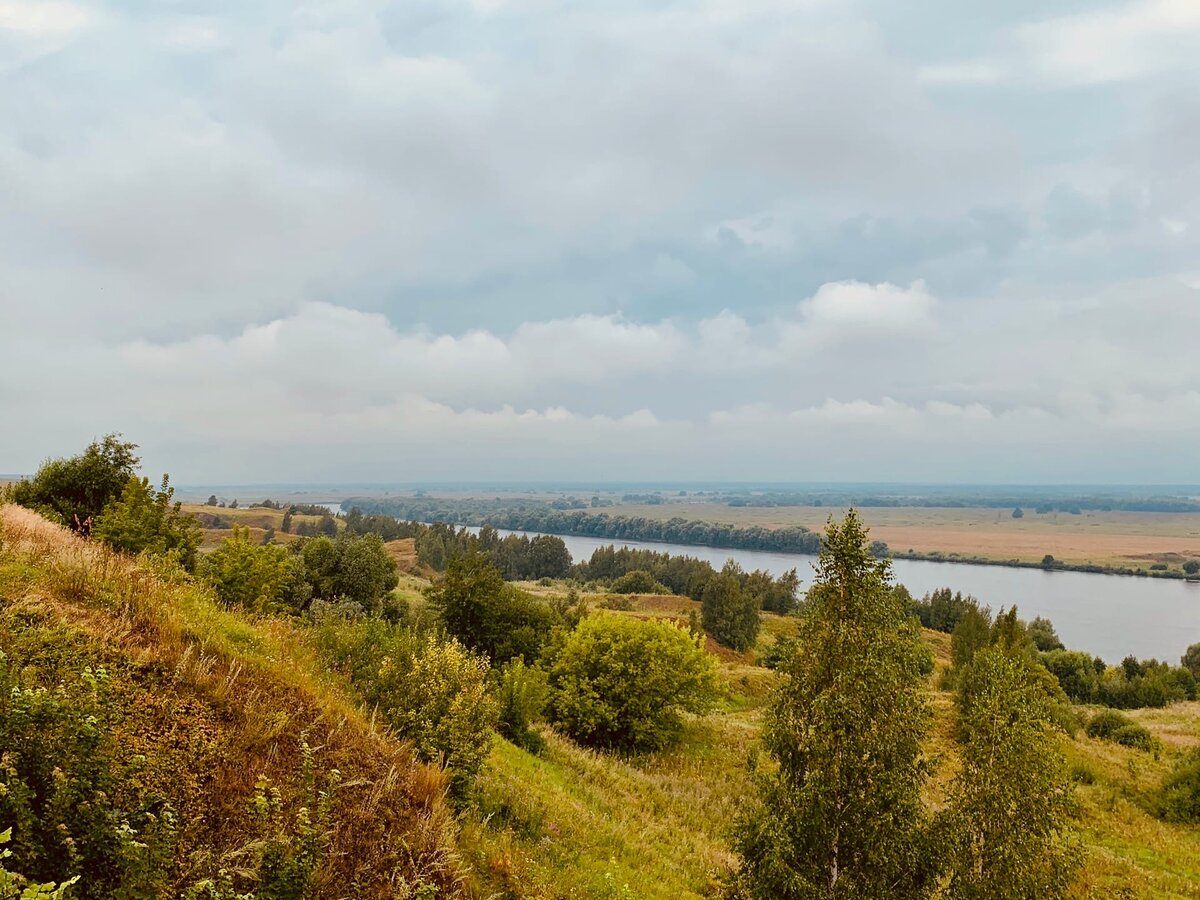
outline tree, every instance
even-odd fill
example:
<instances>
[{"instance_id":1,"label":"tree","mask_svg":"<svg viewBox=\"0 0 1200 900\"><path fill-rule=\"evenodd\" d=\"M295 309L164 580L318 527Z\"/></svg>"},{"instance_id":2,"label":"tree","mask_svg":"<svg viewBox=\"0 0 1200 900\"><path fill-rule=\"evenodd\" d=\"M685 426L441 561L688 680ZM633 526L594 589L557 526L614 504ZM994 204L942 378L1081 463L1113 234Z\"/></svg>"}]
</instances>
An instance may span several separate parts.
<instances>
[{"instance_id":1,"label":"tree","mask_svg":"<svg viewBox=\"0 0 1200 900\"><path fill-rule=\"evenodd\" d=\"M1011 515L1012 519L1020 519L1024 517L1024 512L1022 508L1018 506L1013 509Z\"/></svg>"},{"instance_id":2,"label":"tree","mask_svg":"<svg viewBox=\"0 0 1200 900\"><path fill-rule=\"evenodd\" d=\"M121 440L120 434L109 434L100 440L92 442L81 455L45 461L31 480L22 480L11 488L12 502L38 511L84 534L88 534L93 523L108 505L120 496L140 463L136 444Z\"/></svg>"},{"instance_id":3,"label":"tree","mask_svg":"<svg viewBox=\"0 0 1200 900\"><path fill-rule=\"evenodd\" d=\"M1046 569L1053 569L1059 564L1053 555L1046 554L1041 562L1041 566Z\"/></svg>"},{"instance_id":4,"label":"tree","mask_svg":"<svg viewBox=\"0 0 1200 900\"><path fill-rule=\"evenodd\" d=\"M228 508L233 509L238 509L238 500L235 498L228 503Z\"/></svg>"},{"instance_id":5,"label":"tree","mask_svg":"<svg viewBox=\"0 0 1200 900\"><path fill-rule=\"evenodd\" d=\"M930 656L900 596L891 589L891 562L871 557L867 532L853 509L840 525L830 520L818 562L816 578L800 613L797 639L779 668L784 678L767 712L763 744L778 764L777 770L760 778L758 804L739 824L735 843L744 863L738 879L752 898L791 898L911 897L923 895L929 878L921 790L928 773L920 746L930 717L923 687Z\"/></svg>"},{"instance_id":6,"label":"tree","mask_svg":"<svg viewBox=\"0 0 1200 900\"><path fill-rule=\"evenodd\" d=\"M263 529L262 544L265 545L273 543L275 535L275 529L273 525L269 524Z\"/></svg>"},{"instance_id":7,"label":"tree","mask_svg":"<svg viewBox=\"0 0 1200 900\"><path fill-rule=\"evenodd\" d=\"M1029 625L1027 631L1034 644L1039 651L1046 652L1064 649L1064 645L1057 634L1052 622L1048 619L1043 617L1036 617Z\"/></svg>"},{"instance_id":8,"label":"tree","mask_svg":"<svg viewBox=\"0 0 1200 900\"><path fill-rule=\"evenodd\" d=\"M95 526L93 533L96 538L117 549L132 553L148 553L158 555L172 554L187 571L194 571L201 537L199 525L193 517L182 512L180 502L173 500L174 490L169 484L169 477L164 473L159 489L154 489L147 478L130 477L119 499L107 505Z\"/></svg>"},{"instance_id":9,"label":"tree","mask_svg":"<svg viewBox=\"0 0 1200 900\"><path fill-rule=\"evenodd\" d=\"M1200 643L1196 643L1188 647L1181 659L1181 665L1192 673L1194 677L1200 679Z\"/></svg>"},{"instance_id":10,"label":"tree","mask_svg":"<svg viewBox=\"0 0 1200 900\"><path fill-rule=\"evenodd\" d=\"M702 622L705 629L718 642L739 651L743 651L753 646L757 638L761 622L757 598L750 591L742 591L739 566L730 559L720 573L711 578L703 590L701 601Z\"/></svg>"},{"instance_id":11,"label":"tree","mask_svg":"<svg viewBox=\"0 0 1200 900\"><path fill-rule=\"evenodd\" d=\"M1182 567L1184 572L1189 575L1195 575L1200 573L1200 560L1193 559L1185 562Z\"/></svg>"},{"instance_id":12,"label":"tree","mask_svg":"<svg viewBox=\"0 0 1200 900\"><path fill-rule=\"evenodd\" d=\"M469 648L487 654L496 666L519 656L529 663L537 659L547 635L560 620L553 609L515 586L505 583L500 572L483 553L473 551L449 560L444 578L427 593L429 601L438 611L446 630Z\"/></svg>"},{"instance_id":13,"label":"tree","mask_svg":"<svg viewBox=\"0 0 1200 900\"><path fill-rule=\"evenodd\" d=\"M206 502L206 506L215 507L218 505L218 499L214 493L208 499Z\"/></svg>"},{"instance_id":14,"label":"tree","mask_svg":"<svg viewBox=\"0 0 1200 900\"><path fill-rule=\"evenodd\" d=\"M378 535L370 534L359 537L346 533L335 539L325 536L304 540L300 548L307 580L311 583L314 598L329 601L344 599L357 603L368 613L374 615L380 612L384 596L394 589L399 581L395 561L384 546Z\"/></svg>"},{"instance_id":15,"label":"tree","mask_svg":"<svg viewBox=\"0 0 1200 900\"><path fill-rule=\"evenodd\" d=\"M293 521L291 509L289 509L283 514L280 530L284 533L290 533L291 531Z\"/></svg>"},{"instance_id":16,"label":"tree","mask_svg":"<svg viewBox=\"0 0 1200 900\"><path fill-rule=\"evenodd\" d=\"M560 644L548 650L548 670L551 692L548 710L552 722L572 738L592 747L637 751L657 750L669 745L679 735L682 711L701 713L710 706L717 688L715 664L686 630L666 621L648 621L608 615L585 618L575 631L563 635Z\"/></svg>"},{"instance_id":17,"label":"tree","mask_svg":"<svg viewBox=\"0 0 1200 900\"><path fill-rule=\"evenodd\" d=\"M1068 819L1074 803L1065 760L1057 745L1043 688L1029 677L1029 668L1013 653L998 645L979 651L963 677L957 699L960 731L963 741L963 766L951 789L951 799L937 826L948 856L949 898L1064 898L1080 864L1079 853L1068 837Z\"/></svg>"},{"instance_id":18,"label":"tree","mask_svg":"<svg viewBox=\"0 0 1200 900\"><path fill-rule=\"evenodd\" d=\"M298 612L306 605L312 590L305 580L303 560L277 545L256 546L250 539L249 529L235 525L231 536L203 558L199 572L212 586L220 600L227 605L240 607L258 613Z\"/></svg>"},{"instance_id":19,"label":"tree","mask_svg":"<svg viewBox=\"0 0 1200 900\"><path fill-rule=\"evenodd\" d=\"M964 611L951 635L951 653L952 671L960 671L969 665L977 652L991 642L991 623L990 614L985 610L979 608L977 604L973 604Z\"/></svg>"}]
</instances>

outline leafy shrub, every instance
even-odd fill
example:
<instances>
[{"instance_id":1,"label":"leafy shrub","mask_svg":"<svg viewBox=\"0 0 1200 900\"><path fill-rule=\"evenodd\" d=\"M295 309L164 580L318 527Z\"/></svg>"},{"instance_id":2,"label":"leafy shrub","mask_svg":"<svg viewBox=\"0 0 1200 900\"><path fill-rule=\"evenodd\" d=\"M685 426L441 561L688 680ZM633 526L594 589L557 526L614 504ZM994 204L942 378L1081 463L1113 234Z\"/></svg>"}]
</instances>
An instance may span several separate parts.
<instances>
[{"instance_id":1,"label":"leafy shrub","mask_svg":"<svg viewBox=\"0 0 1200 900\"><path fill-rule=\"evenodd\" d=\"M495 672L495 694L499 707L499 730L501 734L520 747L536 752L542 748L543 740L531 727L543 719L549 691L547 675L543 670L525 665L521 659L514 659Z\"/></svg>"},{"instance_id":2,"label":"leafy shrub","mask_svg":"<svg viewBox=\"0 0 1200 900\"><path fill-rule=\"evenodd\" d=\"M655 579L651 573L645 570L633 570L621 576L614 581L610 589L611 593L622 594L669 594L673 592Z\"/></svg>"},{"instance_id":3,"label":"leafy shrub","mask_svg":"<svg viewBox=\"0 0 1200 900\"><path fill-rule=\"evenodd\" d=\"M381 538L375 534L357 536L345 532L336 539L325 536L306 539L300 545L299 551L304 565L304 576L312 588L312 597L324 600L347 599L359 603L370 615L377 615L381 610L384 597L396 587L399 581L395 561L386 549Z\"/></svg>"},{"instance_id":4,"label":"leafy shrub","mask_svg":"<svg viewBox=\"0 0 1200 900\"><path fill-rule=\"evenodd\" d=\"M104 669L86 669L75 679L50 689L23 684L4 655L0 653L0 827L12 830L9 853L15 869L34 882L64 882L77 875L85 877L71 889L71 897L83 898L155 896L161 887L160 876L171 856L174 839L173 816L161 799L145 795L137 786L137 759L123 766L119 752L109 741L109 676Z\"/></svg>"},{"instance_id":5,"label":"leafy shrub","mask_svg":"<svg viewBox=\"0 0 1200 900\"><path fill-rule=\"evenodd\" d=\"M126 552L173 556L189 572L194 571L201 537L199 525L193 517L182 512L179 501L172 502L175 489L169 485L169 477L164 474L159 489L154 489L147 478L130 477L119 498L105 507L92 533L95 537L116 549Z\"/></svg>"},{"instance_id":6,"label":"leafy shrub","mask_svg":"<svg viewBox=\"0 0 1200 900\"><path fill-rule=\"evenodd\" d=\"M969 595L964 595L960 592L952 592L950 588L941 588L924 595L922 599L912 603L912 610L918 617L923 627L946 633L952 633L957 625L969 609L979 610L978 601Z\"/></svg>"},{"instance_id":7,"label":"leafy shrub","mask_svg":"<svg viewBox=\"0 0 1200 900\"><path fill-rule=\"evenodd\" d=\"M701 712L708 708L716 692L716 670L713 661L687 632L666 621L644 621L625 617L597 616L585 619L574 632L560 635L559 645L549 648L550 715L552 722L577 741L590 746L636 751L661 749L675 739L680 729L682 711Z\"/></svg>"},{"instance_id":8,"label":"leafy shrub","mask_svg":"<svg viewBox=\"0 0 1200 900\"><path fill-rule=\"evenodd\" d=\"M1194 749L1180 760L1164 780L1159 796L1157 807L1158 816L1168 821L1186 823L1200 823L1200 749Z\"/></svg>"},{"instance_id":9,"label":"leafy shrub","mask_svg":"<svg viewBox=\"0 0 1200 900\"><path fill-rule=\"evenodd\" d=\"M1191 672L1194 678L1200 678L1200 643L1196 643L1188 647L1181 659L1181 666Z\"/></svg>"},{"instance_id":10,"label":"leafy shrub","mask_svg":"<svg viewBox=\"0 0 1200 900\"><path fill-rule=\"evenodd\" d=\"M260 613L298 612L306 604L310 590L304 578L303 559L290 555L286 549L275 545L256 545L250 539L249 529L235 526L232 535L201 560L200 571L202 577L212 585L218 597L223 603Z\"/></svg>"},{"instance_id":11,"label":"leafy shrub","mask_svg":"<svg viewBox=\"0 0 1200 900\"><path fill-rule=\"evenodd\" d=\"M1045 652L1063 650L1064 647L1051 621L1043 617L1036 617L1029 624L1027 630L1029 636L1038 651Z\"/></svg>"},{"instance_id":12,"label":"leafy shrub","mask_svg":"<svg viewBox=\"0 0 1200 900\"><path fill-rule=\"evenodd\" d=\"M1128 717L1114 710L1103 710L1090 720L1086 729L1088 736L1138 749L1149 750L1155 746L1155 740L1148 730Z\"/></svg>"},{"instance_id":13,"label":"leafy shrub","mask_svg":"<svg viewBox=\"0 0 1200 900\"><path fill-rule=\"evenodd\" d=\"M415 636L407 630L373 618L355 622L327 619L314 625L312 638L326 664L346 675L366 705L376 709L398 734L413 741L419 759L444 765L450 770L452 790L460 796L479 770L487 754L498 717L497 705L487 690L488 660L470 652L455 640L444 642Z\"/></svg>"},{"instance_id":14,"label":"leafy shrub","mask_svg":"<svg viewBox=\"0 0 1200 900\"><path fill-rule=\"evenodd\" d=\"M108 505L119 497L134 474L141 460L136 454L137 444L120 440L120 434L110 434L90 444L82 454L72 457L49 460L42 465L32 479L22 480L12 487L10 495L13 502L35 510L78 531L86 533Z\"/></svg>"},{"instance_id":15,"label":"leafy shrub","mask_svg":"<svg viewBox=\"0 0 1200 900\"><path fill-rule=\"evenodd\" d=\"M487 654L496 665L519 656L528 661L537 660L547 634L561 620L550 606L516 587L505 583L499 570L481 553L471 553L449 560L444 578L427 593L429 601L437 609L448 632L469 648Z\"/></svg>"}]
</instances>

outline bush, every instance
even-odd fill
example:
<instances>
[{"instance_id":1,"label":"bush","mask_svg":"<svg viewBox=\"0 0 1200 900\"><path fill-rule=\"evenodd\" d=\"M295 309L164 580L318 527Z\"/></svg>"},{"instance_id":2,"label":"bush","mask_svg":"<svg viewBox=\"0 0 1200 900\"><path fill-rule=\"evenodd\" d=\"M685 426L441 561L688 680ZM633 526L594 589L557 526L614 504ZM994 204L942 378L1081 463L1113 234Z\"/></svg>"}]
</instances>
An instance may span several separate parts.
<instances>
[{"instance_id":1,"label":"bush","mask_svg":"<svg viewBox=\"0 0 1200 900\"><path fill-rule=\"evenodd\" d=\"M256 545L251 541L248 529L235 526L232 535L204 557L200 566L200 574L213 588L219 599L228 606L235 606L261 614L285 612L298 613L306 606L311 591L304 577L303 561L277 545Z\"/></svg>"},{"instance_id":2,"label":"bush","mask_svg":"<svg viewBox=\"0 0 1200 900\"><path fill-rule=\"evenodd\" d=\"M119 499L106 506L93 531L95 537L114 548L126 552L173 556L189 573L195 570L201 536L198 522L191 516L183 513L179 501L173 502L174 489L169 484L169 478L165 473L156 491L147 478L130 477Z\"/></svg>"},{"instance_id":3,"label":"bush","mask_svg":"<svg viewBox=\"0 0 1200 900\"><path fill-rule=\"evenodd\" d=\"M1181 759L1165 779L1159 795L1157 810L1159 816L1167 821L1185 823L1200 823L1200 749L1195 749Z\"/></svg>"},{"instance_id":4,"label":"bush","mask_svg":"<svg viewBox=\"0 0 1200 900\"><path fill-rule=\"evenodd\" d=\"M1059 637L1051 621L1043 617L1037 617L1028 625L1027 632L1038 651L1045 652L1063 650L1064 646Z\"/></svg>"},{"instance_id":5,"label":"bush","mask_svg":"<svg viewBox=\"0 0 1200 900\"><path fill-rule=\"evenodd\" d=\"M495 695L499 705L499 730L502 735L518 746L536 752L542 748L543 740L531 727L543 719L549 691L547 675L542 669L526 666L521 659L514 659L498 670L494 670L495 678Z\"/></svg>"},{"instance_id":6,"label":"bush","mask_svg":"<svg viewBox=\"0 0 1200 900\"><path fill-rule=\"evenodd\" d=\"M1126 716L1114 710L1104 710L1091 719L1087 726L1087 734L1091 737L1138 749L1149 750L1155 746L1155 740L1149 731Z\"/></svg>"},{"instance_id":7,"label":"bush","mask_svg":"<svg viewBox=\"0 0 1200 900\"><path fill-rule=\"evenodd\" d=\"M1191 672L1194 678L1200 678L1200 643L1196 643L1188 647L1181 659L1181 666Z\"/></svg>"},{"instance_id":8,"label":"bush","mask_svg":"<svg viewBox=\"0 0 1200 900\"><path fill-rule=\"evenodd\" d=\"M671 594L671 590L656 580L652 574L645 570L633 570L616 579L611 586L610 591L617 594Z\"/></svg>"},{"instance_id":9,"label":"bush","mask_svg":"<svg viewBox=\"0 0 1200 900\"><path fill-rule=\"evenodd\" d=\"M505 583L499 570L481 553L474 552L449 560L444 578L427 593L429 601L437 609L448 632L472 650L484 653L497 665L518 656L530 662L538 658L544 641L551 629L562 621L550 606L516 587Z\"/></svg>"},{"instance_id":10,"label":"bush","mask_svg":"<svg viewBox=\"0 0 1200 900\"><path fill-rule=\"evenodd\" d=\"M107 506L121 495L140 462L136 444L120 440L120 434L111 434L89 445L83 453L74 457L46 461L31 480L22 480L12 487L10 495L13 502L38 511L50 518L86 534Z\"/></svg>"},{"instance_id":11,"label":"bush","mask_svg":"<svg viewBox=\"0 0 1200 900\"><path fill-rule=\"evenodd\" d=\"M574 632L560 635L560 643L548 649L550 695L549 710L551 721L578 742L594 747L636 751L657 750L668 745L678 736L684 711L699 713L707 709L716 694L716 665L688 632L666 621L646 621L623 617L595 616L583 620Z\"/></svg>"},{"instance_id":12,"label":"bush","mask_svg":"<svg viewBox=\"0 0 1200 900\"><path fill-rule=\"evenodd\" d=\"M1200 560L1188 560L1183 565L1183 571L1189 575L1195 575L1200 573Z\"/></svg>"},{"instance_id":13,"label":"bush","mask_svg":"<svg viewBox=\"0 0 1200 900\"><path fill-rule=\"evenodd\" d=\"M303 561L305 579L312 585L312 597L328 601L346 599L359 603L370 615L379 615L384 597L396 587L399 581L395 561L385 548L382 539L373 533L362 536L345 533L335 539L325 536L302 540L299 551Z\"/></svg>"},{"instance_id":14,"label":"bush","mask_svg":"<svg viewBox=\"0 0 1200 900\"><path fill-rule=\"evenodd\" d=\"M366 706L374 708L399 735L413 741L419 759L440 763L450 770L451 791L460 797L478 772L488 752L497 722L497 706L487 690L489 666L487 660L468 651L459 642L416 637L405 629L374 619L351 622L330 618L318 622L313 629L312 639L327 666L346 675Z\"/></svg>"},{"instance_id":15,"label":"bush","mask_svg":"<svg viewBox=\"0 0 1200 900\"><path fill-rule=\"evenodd\" d=\"M85 669L78 677L50 689L23 684L6 657L0 653L0 829L11 829L10 853L14 869L35 882L63 882L78 874L84 878L70 890L70 897L83 898L156 896L163 887L161 876L171 858L174 840L173 815L162 799L147 795L138 786L137 760L123 763L124 753L109 740L110 687L105 669Z\"/></svg>"}]
</instances>

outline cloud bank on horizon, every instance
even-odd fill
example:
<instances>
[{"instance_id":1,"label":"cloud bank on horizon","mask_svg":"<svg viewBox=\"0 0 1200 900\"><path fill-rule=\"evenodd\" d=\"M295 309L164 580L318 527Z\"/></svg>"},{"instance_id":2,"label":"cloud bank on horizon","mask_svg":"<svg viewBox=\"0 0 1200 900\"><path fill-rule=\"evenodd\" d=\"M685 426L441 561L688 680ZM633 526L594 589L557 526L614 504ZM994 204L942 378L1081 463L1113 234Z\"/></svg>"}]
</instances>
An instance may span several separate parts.
<instances>
[{"instance_id":1,"label":"cloud bank on horizon","mask_svg":"<svg viewBox=\"0 0 1200 900\"><path fill-rule=\"evenodd\" d=\"M154 3L0 0L0 471L23 471L113 429L141 441L150 470L169 469L181 483L531 479L1195 482L1200 428L1200 4L1187 0L895 4L886 0L713 0L582 5L544 0Z\"/></svg>"}]
</instances>

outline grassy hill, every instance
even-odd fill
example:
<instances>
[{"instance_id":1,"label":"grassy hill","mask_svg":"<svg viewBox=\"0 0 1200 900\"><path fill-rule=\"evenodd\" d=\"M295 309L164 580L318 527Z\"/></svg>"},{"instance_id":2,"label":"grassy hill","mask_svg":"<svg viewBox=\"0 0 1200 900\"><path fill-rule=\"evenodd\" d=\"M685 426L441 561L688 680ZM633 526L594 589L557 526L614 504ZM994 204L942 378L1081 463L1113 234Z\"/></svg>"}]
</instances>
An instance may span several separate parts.
<instances>
[{"instance_id":1,"label":"grassy hill","mask_svg":"<svg viewBox=\"0 0 1200 900\"><path fill-rule=\"evenodd\" d=\"M121 766L139 760L138 787L172 804L179 827L163 895L180 896L186 887L224 868L244 867L264 839L295 844L303 837L294 823L316 814L313 791L341 781L324 822L328 845L315 869L314 885L318 896L413 897L423 884L439 888L438 897L461 894L453 817L443 801L444 779L440 770L414 762L410 747L388 735L350 701L337 680L324 674L295 628L284 620L251 618L220 608L207 592L186 581L163 578L138 562L78 538L22 508L0 506L0 647L25 684L49 689L87 669L108 673L106 745ZM268 836L252 807L261 778L269 779L268 797L278 796L279 810Z\"/></svg>"}]
</instances>

